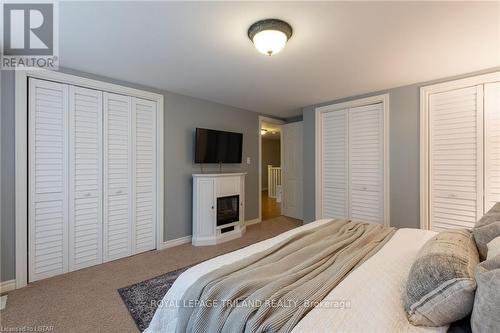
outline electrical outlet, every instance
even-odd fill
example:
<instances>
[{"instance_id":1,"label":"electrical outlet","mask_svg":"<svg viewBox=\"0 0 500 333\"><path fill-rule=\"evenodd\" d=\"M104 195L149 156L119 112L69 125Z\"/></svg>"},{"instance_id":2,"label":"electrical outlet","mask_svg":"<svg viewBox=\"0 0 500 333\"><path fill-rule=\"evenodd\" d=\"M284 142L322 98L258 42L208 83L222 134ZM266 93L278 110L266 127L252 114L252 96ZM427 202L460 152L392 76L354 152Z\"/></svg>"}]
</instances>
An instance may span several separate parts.
<instances>
[{"instance_id":1,"label":"electrical outlet","mask_svg":"<svg viewBox=\"0 0 500 333\"><path fill-rule=\"evenodd\" d=\"M248 165L251 164L251 159L252 158L248 157L246 158L246 162Z\"/></svg>"}]
</instances>

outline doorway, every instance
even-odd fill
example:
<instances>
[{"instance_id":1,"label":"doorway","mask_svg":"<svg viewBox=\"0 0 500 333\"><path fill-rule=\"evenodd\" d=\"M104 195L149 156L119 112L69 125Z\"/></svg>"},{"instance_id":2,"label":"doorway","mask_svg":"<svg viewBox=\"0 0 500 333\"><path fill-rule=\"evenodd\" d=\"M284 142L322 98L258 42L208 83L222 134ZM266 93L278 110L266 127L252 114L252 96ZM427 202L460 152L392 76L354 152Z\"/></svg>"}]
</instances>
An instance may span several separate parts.
<instances>
[{"instance_id":1,"label":"doorway","mask_svg":"<svg viewBox=\"0 0 500 333\"><path fill-rule=\"evenodd\" d=\"M259 163L260 175L259 179L260 185L260 221L266 221L278 217L282 215L282 172L281 167L282 151L281 128L283 121L265 117L260 117L259 126L260 135L259 136L259 144L260 148L259 155Z\"/></svg>"}]
</instances>

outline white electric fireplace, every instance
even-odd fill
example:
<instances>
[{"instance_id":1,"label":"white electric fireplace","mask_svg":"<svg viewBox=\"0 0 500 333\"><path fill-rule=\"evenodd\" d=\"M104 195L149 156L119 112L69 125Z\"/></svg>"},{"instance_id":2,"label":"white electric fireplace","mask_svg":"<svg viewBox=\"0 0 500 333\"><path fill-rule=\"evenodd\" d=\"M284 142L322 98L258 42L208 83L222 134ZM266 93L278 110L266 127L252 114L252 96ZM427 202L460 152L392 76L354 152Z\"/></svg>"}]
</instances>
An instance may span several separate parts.
<instances>
[{"instance_id":1,"label":"white electric fireplace","mask_svg":"<svg viewBox=\"0 0 500 333\"><path fill-rule=\"evenodd\" d=\"M240 237L245 232L244 213L245 173L226 173L222 174L193 174L193 229L192 244L196 246L212 245Z\"/></svg>"}]
</instances>

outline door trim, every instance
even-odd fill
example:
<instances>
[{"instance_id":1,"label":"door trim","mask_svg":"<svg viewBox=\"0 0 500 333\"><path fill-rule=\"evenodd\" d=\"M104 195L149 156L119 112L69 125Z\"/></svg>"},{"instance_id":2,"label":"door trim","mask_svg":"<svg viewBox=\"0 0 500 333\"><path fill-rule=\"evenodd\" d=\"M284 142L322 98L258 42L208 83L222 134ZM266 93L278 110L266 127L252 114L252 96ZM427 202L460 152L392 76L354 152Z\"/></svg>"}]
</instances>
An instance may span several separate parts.
<instances>
[{"instance_id":1,"label":"door trim","mask_svg":"<svg viewBox=\"0 0 500 333\"><path fill-rule=\"evenodd\" d=\"M274 124L281 125L285 124L285 121L278 119L265 116L260 116L259 114L258 121L258 153L258 174L259 182L258 180L259 186L258 199L259 215L258 222L252 224L258 223L262 221L262 136L260 132L261 127L263 122L273 123ZM280 131L280 161L283 161L282 154L283 148L282 131ZM281 202L282 207L283 202Z\"/></svg>"},{"instance_id":2,"label":"door trim","mask_svg":"<svg viewBox=\"0 0 500 333\"><path fill-rule=\"evenodd\" d=\"M156 209L156 248L160 249L163 245L164 219L164 111L164 100L163 95L110 83L100 81L48 70L16 70L15 77L15 204L15 243L16 289L28 285L28 254L27 250L28 242L27 232L28 228L28 134L28 78L35 78L114 93L151 100L157 102L157 120L156 151L157 155L156 166L156 198L157 202Z\"/></svg>"},{"instance_id":3,"label":"door trim","mask_svg":"<svg viewBox=\"0 0 500 333\"><path fill-rule=\"evenodd\" d=\"M383 94L372 96L355 100L318 107L315 110L315 220L322 219L321 213L323 209L322 204L323 183L322 178L322 166L323 148L321 143L323 134L322 131L323 114L327 112L335 111L378 103L382 103L384 126L383 124L384 132L384 195L384 218L383 225L390 226L390 160L389 155L390 151L389 142L389 129L390 125L389 112L389 94Z\"/></svg>"},{"instance_id":4,"label":"door trim","mask_svg":"<svg viewBox=\"0 0 500 333\"><path fill-rule=\"evenodd\" d=\"M429 183L430 179L429 160L429 107L430 95L433 94L458 89L475 86L483 84L496 82L500 81L500 71L495 72L461 79L420 87L420 91L420 229L430 230L429 211L430 201L430 188Z\"/></svg>"}]
</instances>

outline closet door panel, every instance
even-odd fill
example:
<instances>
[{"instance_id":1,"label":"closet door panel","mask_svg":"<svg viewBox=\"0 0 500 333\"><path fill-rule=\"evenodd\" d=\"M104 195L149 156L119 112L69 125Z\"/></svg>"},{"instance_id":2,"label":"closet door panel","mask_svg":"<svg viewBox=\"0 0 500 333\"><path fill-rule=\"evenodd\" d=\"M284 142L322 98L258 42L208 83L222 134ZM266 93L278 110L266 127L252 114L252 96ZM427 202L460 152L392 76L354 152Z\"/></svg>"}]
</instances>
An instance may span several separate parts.
<instances>
[{"instance_id":1,"label":"closet door panel","mask_svg":"<svg viewBox=\"0 0 500 333\"><path fill-rule=\"evenodd\" d=\"M429 130L430 136L430 214L432 229L437 231L445 229L461 227L472 228L477 220L481 217L482 211L483 158L482 149L482 86L478 87L471 87L434 94L430 96L429 114L430 124Z\"/></svg>"},{"instance_id":2,"label":"closet door panel","mask_svg":"<svg viewBox=\"0 0 500 333\"><path fill-rule=\"evenodd\" d=\"M70 271L102 263L102 138L102 92L78 87L70 86L69 92L70 96L70 150L69 171L70 175L69 216L69 267Z\"/></svg>"},{"instance_id":3,"label":"closet door panel","mask_svg":"<svg viewBox=\"0 0 500 333\"><path fill-rule=\"evenodd\" d=\"M68 85L29 78L29 201L28 226L29 278L30 282L68 272L68 124Z\"/></svg>"},{"instance_id":4,"label":"closet door panel","mask_svg":"<svg viewBox=\"0 0 500 333\"><path fill-rule=\"evenodd\" d=\"M156 171L156 103L152 101L137 98L133 98L133 122L134 130L133 135L134 177L134 202L133 206L134 230L133 234L134 242L134 253L155 249L156 208L156 183L155 179Z\"/></svg>"},{"instance_id":5,"label":"closet door panel","mask_svg":"<svg viewBox=\"0 0 500 333\"><path fill-rule=\"evenodd\" d=\"M322 218L346 218L349 216L348 205L348 115L347 110L340 110L338 111L333 111L323 114L322 128L323 152L322 156L323 184L323 189Z\"/></svg>"},{"instance_id":6,"label":"closet door panel","mask_svg":"<svg viewBox=\"0 0 500 333\"><path fill-rule=\"evenodd\" d=\"M132 180L131 168L132 164L131 143L131 97L109 93L104 93L104 168L104 223L103 238L104 252L103 261L109 261L127 256L132 253Z\"/></svg>"},{"instance_id":7,"label":"closet door panel","mask_svg":"<svg viewBox=\"0 0 500 333\"><path fill-rule=\"evenodd\" d=\"M383 209L384 205L383 172L384 141L383 134L383 114L382 103L349 109L349 158L350 216L353 220L382 224L384 221L384 213Z\"/></svg>"},{"instance_id":8,"label":"closet door panel","mask_svg":"<svg viewBox=\"0 0 500 333\"><path fill-rule=\"evenodd\" d=\"M484 136L485 140L484 144L485 154L485 171L484 175L485 183L485 207L484 212L487 212L496 202L500 202L500 82L494 83L486 84L484 88L484 117L485 131Z\"/></svg>"}]
</instances>

